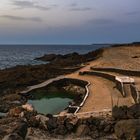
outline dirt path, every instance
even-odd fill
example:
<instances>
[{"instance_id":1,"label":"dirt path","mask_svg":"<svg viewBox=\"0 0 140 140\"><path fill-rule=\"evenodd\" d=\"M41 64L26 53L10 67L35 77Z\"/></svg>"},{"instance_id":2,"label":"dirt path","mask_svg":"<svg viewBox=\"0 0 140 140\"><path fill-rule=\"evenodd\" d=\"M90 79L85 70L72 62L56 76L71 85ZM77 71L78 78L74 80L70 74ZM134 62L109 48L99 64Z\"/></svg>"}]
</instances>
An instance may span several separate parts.
<instances>
[{"instance_id":1,"label":"dirt path","mask_svg":"<svg viewBox=\"0 0 140 140\"><path fill-rule=\"evenodd\" d=\"M86 101L84 105L79 112L97 111L101 111L105 110L112 109L112 102L114 106L115 105L126 105L130 106L132 103L131 97L123 98L121 94L115 87L115 83L112 82L106 79L100 77L88 75L79 75L79 72L82 71L89 71L91 66L95 66L100 64L100 60L96 60L89 63L88 65L76 72L65 76L68 78L74 78L88 81L92 84L89 87L90 94Z\"/></svg>"}]
</instances>

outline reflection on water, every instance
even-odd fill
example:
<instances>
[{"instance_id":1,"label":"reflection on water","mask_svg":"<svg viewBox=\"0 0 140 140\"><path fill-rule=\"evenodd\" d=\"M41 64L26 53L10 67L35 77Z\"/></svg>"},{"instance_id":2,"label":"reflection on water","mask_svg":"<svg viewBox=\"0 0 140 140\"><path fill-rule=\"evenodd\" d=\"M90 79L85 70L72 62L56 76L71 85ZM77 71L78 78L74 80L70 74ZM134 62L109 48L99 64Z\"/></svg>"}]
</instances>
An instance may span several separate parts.
<instances>
[{"instance_id":1,"label":"reflection on water","mask_svg":"<svg viewBox=\"0 0 140 140\"><path fill-rule=\"evenodd\" d=\"M32 104L34 107L38 112L38 113L49 114L57 114L62 111L67 107L68 107L69 103L70 102L72 101L74 97L70 94L65 92L65 93L62 92L48 93L44 90L39 89L37 90L29 93L33 95L32 99L28 100L28 103Z\"/></svg>"}]
</instances>

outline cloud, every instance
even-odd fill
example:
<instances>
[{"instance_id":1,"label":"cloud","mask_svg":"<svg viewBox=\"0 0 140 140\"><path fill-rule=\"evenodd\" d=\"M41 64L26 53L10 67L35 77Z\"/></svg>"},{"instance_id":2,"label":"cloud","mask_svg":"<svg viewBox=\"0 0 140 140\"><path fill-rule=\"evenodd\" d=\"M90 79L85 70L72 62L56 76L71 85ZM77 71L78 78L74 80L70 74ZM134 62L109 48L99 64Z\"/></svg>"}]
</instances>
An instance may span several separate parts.
<instances>
[{"instance_id":1,"label":"cloud","mask_svg":"<svg viewBox=\"0 0 140 140\"><path fill-rule=\"evenodd\" d=\"M16 6L18 6L16 7L20 9L29 8L33 8L41 10L49 10L53 7L56 7L56 5L53 5L50 7L43 6L39 5L35 2L25 1L20 1L16 0L12 3Z\"/></svg>"},{"instance_id":2,"label":"cloud","mask_svg":"<svg viewBox=\"0 0 140 140\"><path fill-rule=\"evenodd\" d=\"M94 18L96 19L89 20L88 23L92 24L101 25L105 25L113 23L114 23L116 22L112 19L102 18Z\"/></svg>"},{"instance_id":3,"label":"cloud","mask_svg":"<svg viewBox=\"0 0 140 140\"><path fill-rule=\"evenodd\" d=\"M43 20L41 18L37 17L23 17L17 16L7 15L3 15L1 16L0 17L3 18L9 19L12 20L17 20L22 21L22 20L26 21L30 21L41 22Z\"/></svg>"},{"instance_id":4,"label":"cloud","mask_svg":"<svg viewBox=\"0 0 140 140\"><path fill-rule=\"evenodd\" d=\"M125 15L131 16L136 15L140 13L139 11L130 11L132 12L127 12Z\"/></svg>"},{"instance_id":5,"label":"cloud","mask_svg":"<svg viewBox=\"0 0 140 140\"><path fill-rule=\"evenodd\" d=\"M89 11L93 9L89 7L79 8L81 7L74 7L69 9L71 10L69 11Z\"/></svg>"},{"instance_id":6,"label":"cloud","mask_svg":"<svg viewBox=\"0 0 140 140\"><path fill-rule=\"evenodd\" d=\"M75 7L79 4L75 3L72 3L68 6L71 7Z\"/></svg>"}]
</instances>

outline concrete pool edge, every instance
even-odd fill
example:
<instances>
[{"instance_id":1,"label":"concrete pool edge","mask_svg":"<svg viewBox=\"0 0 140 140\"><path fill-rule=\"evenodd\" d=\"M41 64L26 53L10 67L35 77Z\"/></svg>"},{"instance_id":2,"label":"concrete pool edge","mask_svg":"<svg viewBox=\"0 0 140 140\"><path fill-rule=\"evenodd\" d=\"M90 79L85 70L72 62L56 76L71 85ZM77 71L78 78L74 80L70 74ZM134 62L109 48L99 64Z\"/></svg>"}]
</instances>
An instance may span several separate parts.
<instances>
[{"instance_id":1,"label":"concrete pool edge","mask_svg":"<svg viewBox=\"0 0 140 140\"><path fill-rule=\"evenodd\" d=\"M78 113L78 112L84 104L85 103L87 98L88 98L89 94L89 90L88 87L90 86L90 82L88 81L84 81L87 82L87 85L85 86L86 92L85 96L83 100L80 104L79 106L73 106L69 105L69 108L76 108L76 112L75 110L74 114ZM70 79L72 78L67 78ZM82 79L81 81L83 81ZM79 79L78 78L78 80L79 80Z\"/></svg>"},{"instance_id":2,"label":"concrete pool edge","mask_svg":"<svg viewBox=\"0 0 140 140\"><path fill-rule=\"evenodd\" d=\"M49 79L39 84L27 87L26 89L18 93L21 95L27 94L28 93L33 90L41 88L46 87L50 84L54 83L52 82L57 82L61 80L67 80L65 79L69 80L67 79L71 80L75 80L87 83L88 84L84 85L85 91L85 95L81 103L79 104L81 105L75 105L77 106L71 105L70 106L69 104L68 109L75 109L75 111L71 114L75 114L78 113L78 112L84 104L85 103L87 98L88 98L89 94L89 90L88 87L90 86L90 82L85 80L76 79L72 78L68 78L63 75L62 75L58 76L59 77Z\"/></svg>"}]
</instances>

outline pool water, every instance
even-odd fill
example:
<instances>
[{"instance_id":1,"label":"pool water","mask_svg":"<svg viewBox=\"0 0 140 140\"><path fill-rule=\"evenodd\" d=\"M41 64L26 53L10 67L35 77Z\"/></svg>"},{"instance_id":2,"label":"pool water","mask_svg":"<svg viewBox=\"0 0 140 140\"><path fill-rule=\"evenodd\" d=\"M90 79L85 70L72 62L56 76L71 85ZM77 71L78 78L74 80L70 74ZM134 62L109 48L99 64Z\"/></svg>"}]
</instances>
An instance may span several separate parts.
<instances>
[{"instance_id":1,"label":"pool water","mask_svg":"<svg viewBox=\"0 0 140 140\"><path fill-rule=\"evenodd\" d=\"M68 107L69 103L70 102L72 101L74 97L69 93L65 92L64 93L62 92L55 92L49 93L45 91L47 90L43 90L39 89L40 90L37 90L29 93L33 96L32 97L29 101L28 99L28 103L33 105L35 109L38 113L47 114L57 114L62 111L67 107Z\"/></svg>"}]
</instances>

